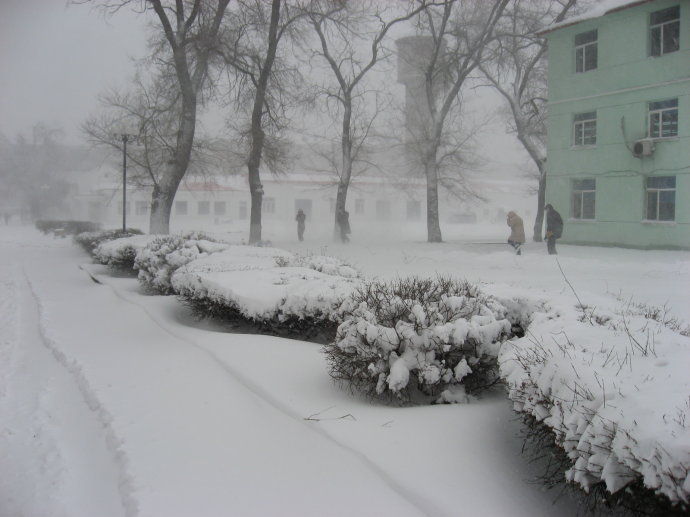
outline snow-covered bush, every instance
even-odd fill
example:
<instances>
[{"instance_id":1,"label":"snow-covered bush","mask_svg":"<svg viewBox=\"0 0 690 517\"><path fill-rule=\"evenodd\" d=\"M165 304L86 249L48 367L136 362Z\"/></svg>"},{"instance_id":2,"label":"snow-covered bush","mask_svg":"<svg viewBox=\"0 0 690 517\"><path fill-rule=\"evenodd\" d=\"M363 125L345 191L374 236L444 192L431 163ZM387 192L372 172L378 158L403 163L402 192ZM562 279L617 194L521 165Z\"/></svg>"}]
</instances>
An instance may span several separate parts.
<instances>
[{"instance_id":1,"label":"snow-covered bush","mask_svg":"<svg viewBox=\"0 0 690 517\"><path fill-rule=\"evenodd\" d=\"M180 267L196 259L227 249L231 245L224 243L219 243L215 238L200 232L191 232L186 234L160 236L152 241L136 254L134 266L138 271L138 278L141 284L149 291L167 295L174 292L170 282L172 274Z\"/></svg>"},{"instance_id":2,"label":"snow-covered bush","mask_svg":"<svg viewBox=\"0 0 690 517\"><path fill-rule=\"evenodd\" d=\"M124 231L121 229L116 229L97 231L79 233L73 237L73 242L80 246L86 252L90 255L93 256L96 247L100 244L111 240L143 234L141 230L129 228Z\"/></svg>"},{"instance_id":3,"label":"snow-covered bush","mask_svg":"<svg viewBox=\"0 0 690 517\"><path fill-rule=\"evenodd\" d=\"M649 505L649 498L641 492L656 494L657 507L646 511L659 515L681 514L690 510L690 352L690 339L685 335L687 327L674 319L660 316L658 311L641 309L639 305L623 304L619 301L618 306L605 309L551 307L547 303L530 316L527 337L512 342L500 351L500 373L506 380L516 410L551 430L552 441L567 454L566 480L590 492L605 493L607 501L627 505Z\"/></svg>"},{"instance_id":4,"label":"snow-covered bush","mask_svg":"<svg viewBox=\"0 0 690 517\"><path fill-rule=\"evenodd\" d=\"M137 253L147 246L151 242L160 237L157 235L135 235L133 236L115 239L103 242L96 247L93 254L95 261L101 264L106 265L121 272L134 273L134 263Z\"/></svg>"},{"instance_id":5,"label":"snow-covered bush","mask_svg":"<svg viewBox=\"0 0 690 517\"><path fill-rule=\"evenodd\" d=\"M176 293L194 309L197 315L219 317L236 321L250 322L268 332L280 335L296 335L309 337L327 330L332 330L331 339L340 320L342 303L360 283L358 279L323 273L306 267L277 267L276 259L284 264L293 259L292 254L282 250L265 247L234 246L226 250L191 262L179 268L172 276L171 283Z\"/></svg>"},{"instance_id":6,"label":"snow-covered bush","mask_svg":"<svg viewBox=\"0 0 690 517\"><path fill-rule=\"evenodd\" d=\"M505 317L505 308L493 298L483 295L474 285L449 278L438 277L434 279L406 278L389 283L367 282L355 291L347 304L344 321L338 328L335 343L324 347L332 377L348 382L352 388L372 396L410 401L414 394L422 394L427 401L430 397L439 402L461 402L467 400L466 387L471 392L495 381L495 362L501 342L509 335L511 324Z\"/></svg>"},{"instance_id":7,"label":"snow-covered bush","mask_svg":"<svg viewBox=\"0 0 690 517\"><path fill-rule=\"evenodd\" d=\"M351 266L340 259L335 257L324 255L309 255L305 256L299 255L294 255L289 257L276 257L276 264L280 267L304 267L318 271L326 274L350 278L361 278L361 273Z\"/></svg>"}]
</instances>

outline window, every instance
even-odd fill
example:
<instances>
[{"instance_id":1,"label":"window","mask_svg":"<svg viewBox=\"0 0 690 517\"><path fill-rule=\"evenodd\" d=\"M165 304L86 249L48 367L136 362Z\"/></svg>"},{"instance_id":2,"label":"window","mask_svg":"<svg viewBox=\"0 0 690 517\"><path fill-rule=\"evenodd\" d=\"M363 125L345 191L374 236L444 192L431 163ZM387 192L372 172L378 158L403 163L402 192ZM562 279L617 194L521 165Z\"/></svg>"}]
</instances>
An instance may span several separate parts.
<instances>
[{"instance_id":1,"label":"window","mask_svg":"<svg viewBox=\"0 0 690 517\"><path fill-rule=\"evenodd\" d=\"M149 206L149 202L143 201L136 201L135 204L135 214L137 215L144 216L148 214Z\"/></svg>"},{"instance_id":2,"label":"window","mask_svg":"<svg viewBox=\"0 0 690 517\"><path fill-rule=\"evenodd\" d=\"M406 210L407 220L421 220L421 205L420 201L414 200L408 200Z\"/></svg>"},{"instance_id":3,"label":"window","mask_svg":"<svg viewBox=\"0 0 690 517\"><path fill-rule=\"evenodd\" d=\"M335 214L336 201L335 198L329 198L330 212L331 214Z\"/></svg>"},{"instance_id":4,"label":"window","mask_svg":"<svg viewBox=\"0 0 690 517\"><path fill-rule=\"evenodd\" d=\"M198 214L201 215L209 215L210 213L210 202L208 201L199 201L198 204Z\"/></svg>"},{"instance_id":5,"label":"window","mask_svg":"<svg viewBox=\"0 0 690 517\"><path fill-rule=\"evenodd\" d=\"M572 184L572 216L574 219L595 220L595 203L596 183L594 179L586 179L584 180L574 180Z\"/></svg>"},{"instance_id":6,"label":"window","mask_svg":"<svg viewBox=\"0 0 690 517\"><path fill-rule=\"evenodd\" d=\"M221 215L225 215L226 213L226 202L224 201L215 201L214 204L214 215L220 216Z\"/></svg>"},{"instance_id":7,"label":"window","mask_svg":"<svg viewBox=\"0 0 690 517\"><path fill-rule=\"evenodd\" d=\"M659 56L679 50L680 22L680 5L650 13L650 54L653 56Z\"/></svg>"},{"instance_id":8,"label":"window","mask_svg":"<svg viewBox=\"0 0 690 517\"><path fill-rule=\"evenodd\" d=\"M578 73L585 72L591 70L596 69L598 65L597 30L594 30L575 35L575 49L576 71Z\"/></svg>"},{"instance_id":9,"label":"window","mask_svg":"<svg viewBox=\"0 0 690 517\"><path fill-rule=\"evenodd\" d=\"M359 198L355 200L355 214L364 214L364 206L365 200L361 198Z\"/></svg>"},{"instance_id":10,"label":"window","mask_svg":"<svg viewBox=\"0 0 690 517\"><path fill-rule=\"evenodd\" d=\"M175 211L176 215L187 215L188 211L188 208L187 201L176 201L175 204Z\"/></svg>"},{"instance_id":11,"label":"window","mask_svg":"<svg viewBox=\"0 0 690 517\"><path fill-rule=\"evenodd\" d=\"M651 177L647 179L647 212L646 219L653 221L675 221L675 197L676 179L674 175L668 177Z\"/></svg>"},{"instance_id":12,"label":"window","mask_svg":"<svg viewBox=\"0 0 690 517\"><path fill-rule=\"evenodd\" d=\"M391 205L390 201L386 200L376 200L376 220L390 220L391 216Z\"/></svg>"},{"instance_id":13,"label":"window","mask_svg":"<svg viewBox=\"0 0 690 517\"><path fill-rule=\"evenodd\" d=\"M577 114L574 117L574 146L585 146L596 145L596 127L597 123L596 118L596 112L589 112L585 113Z\"/></svg>"},{"instance_id":14,"label":"window","mask_svg":"<svg viewBox=\"0 0 690 517\"><path fill-rule=\"evenodd\" d=\"M650 138L658 138L673 137L678 135L678 98L649 103L649 128L648 130Z\"/></svg>"},{"instance_id":15,"label":"window","mask_svg":"<svg viewBox=\"0 0 690 517\"><path fill-rule=\"evenodd\" d=\"M275 198L271 197L264 197L262 201L262 211L267 214L274 214L275 212Z\"/></svg>"},{"instance_id":16,"label":"window","mask_svg":"<svg viewBox=\"0 0 690 517\"><path fill-rule=\"evenodd\" d=\"M239 204L239 212L238 216L240 220L246 220L247 218L247 202L245 201L240 201Z\"/></svg>"},{"instance_id":17,"label":"window","mask_svg":"<svg viewBox=\"0 0 690 517\"><path fill-rule=\"evenodd\" d=\"M125 207L127 216L128 215L130 214L130 203L131 202L127 201ZM118 204L118 208L117 210L118 214L122 214L122 210L123 204L121 201Z\"/></svg>"}]
</instances>

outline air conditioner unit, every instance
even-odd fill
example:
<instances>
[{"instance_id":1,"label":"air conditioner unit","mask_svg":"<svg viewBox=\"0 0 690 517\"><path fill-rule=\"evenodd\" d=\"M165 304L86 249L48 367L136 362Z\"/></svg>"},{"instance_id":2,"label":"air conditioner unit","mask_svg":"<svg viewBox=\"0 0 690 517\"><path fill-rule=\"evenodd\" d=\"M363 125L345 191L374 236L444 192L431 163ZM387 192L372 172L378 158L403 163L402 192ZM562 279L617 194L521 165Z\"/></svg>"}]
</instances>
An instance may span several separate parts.
<instances>
[{"instance_id":1,"label":"air conditioner unit","mask_svg":"<svg viewBox=\"0 0 690 517\"><path fill-rule=\"evenodd\" d=\"M633 153L635 157L640 157L649 156L654 153L655 148L653 140L643 139L645 140L640 140L634 143L633 148Z\"/></svg>"}]
</instances>

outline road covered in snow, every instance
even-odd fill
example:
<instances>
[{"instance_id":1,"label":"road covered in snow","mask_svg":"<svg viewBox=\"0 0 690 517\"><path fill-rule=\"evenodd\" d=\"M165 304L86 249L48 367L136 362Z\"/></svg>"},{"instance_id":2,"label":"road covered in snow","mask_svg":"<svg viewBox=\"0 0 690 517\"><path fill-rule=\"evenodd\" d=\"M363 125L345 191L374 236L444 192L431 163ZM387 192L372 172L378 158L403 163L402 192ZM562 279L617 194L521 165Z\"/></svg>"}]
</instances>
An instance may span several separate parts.
<instances>
[{"instance_id":1,"label":"road covered in snow","mask_svg":"<svg viewBox=\"0 0 690 517\"><path fill-rule=\"evenodd\" d=\"M503 391L490 392L471 404L406 408L389 407L357 398L330 379L319 344L258 335L232 334L210 324L198 324L173 296L143 296L135 279L115 277L92 265L97 283L80 266L90 260L67 239L53 239L30 228L1 227L0 244L4 260L0 264L0 496L0 516L38 516L280 516L392 515L575 516L580 510L577 500L547 491L531 481L540 470L521 454L520 426ZM472 275L484 282L499 276L495 292L535 290L555 296L573 296L550 257L535 252L531 263L502 251L488 256L449 245L423 247L419 246L333 248L371 276L444 272L471 266ZM657 252L652 268L641 260L643 251L590 249L597 257L585 258L583 249L571 247L563 259L583 297L594 300L615 289L623 295L649 292L652 301L669 300L680 313L687 295L677 284L690 276L687 252ZM599 266L611 270L604 277Z\"/></svg>"}]
</instances>

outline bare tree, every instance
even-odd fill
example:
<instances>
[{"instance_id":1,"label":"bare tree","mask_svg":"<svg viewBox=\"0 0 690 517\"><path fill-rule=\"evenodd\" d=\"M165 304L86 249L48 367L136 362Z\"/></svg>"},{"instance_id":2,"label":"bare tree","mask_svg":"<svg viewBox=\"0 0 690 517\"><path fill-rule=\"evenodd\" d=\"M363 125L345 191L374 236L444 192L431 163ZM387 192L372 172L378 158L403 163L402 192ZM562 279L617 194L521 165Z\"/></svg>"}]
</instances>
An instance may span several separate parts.
<instances>
[{"instance_id":1,"label":"bare tree","mask_svg":"<svg viewBox=\"0 0 690 517\"><path fill-rule=\"evenodd\" d=\"M537 212L533 229L533 241L542 241L542 230L546 183L546 108L547 93L546 70L546 41L538 36L538 32L548 26L563 19L576 5L577 0L514 0L506 11L496 31L494 60L481 64L482 72L492 85L505 98L509 111L508 127L515 134L536 167L538 184L537 197Z\"/></svg>"},{"instance_id":2,"label":"bare tree","mask_svg":"<svg viewBox=\"0 0 690 517\"><path fill-rule=\"evenodd\" d=\"M420 161L423 167L427 185L427 229L429 242L442 242L439 218L439 156L444 154L446 127L452 110L458 101L460 92L469 76L479 65L484 57L484 53L493 35L494 28L510 0L446 0L440 4L429 6L421 13L418 25L419 42L408 63L413 75L419 76L419 88L422 98L417 100L419 109L415 121L406 128L414 134L411 139L417 144Z\"/></svg>"},{"instance_id":3,"label":"bare tree","mask_svg":"<svg viewBox=\"0 0 690 517\"><path fill-rule=\"evenodd\" d=\"M336 101L342 113L340 136L340 166L336 168L339 176L335 208L334 235L340 235L338 214L345 210L348 191L353 173L353 165L362 149L379 110L375 94L373 112L362 108L371 94L376 92L363 86L365 76L381 61L390 55L383 46L384 38L395 25L413 18L426 8L427 0L423 0L414 8L414 2L389 4L373 1L363 2L343 2L339 0L314 0L307 6L310 21L320 41L321 50L315 52L326 61L336 80L336 89L324 91L328 98Z\"/></svg>"},{"instance_id":4,"label":"bare tree","mask_svg":"<svg viewBox=\"0 0 690 517\"><path fill-rule=\"evenodd\" d=\"M152 10L157 17L158 25L151 41L153 53L151 62L160 76L169 79L168 85L175 93L170 95L171 99L179 98L174 105L176 121L176 132L171 156L162 166L158 181L153 184L150 221L150 233L168 233L171 207L179 185L187 171L193 147L197 122L197 113L203 88L208 79L209 61L217 50L219 31L229 0L91 0L109 12L115 12L127 5L146 11ZM76 4L85 2L76 0Z\"/></svg>"}]
</instances>

